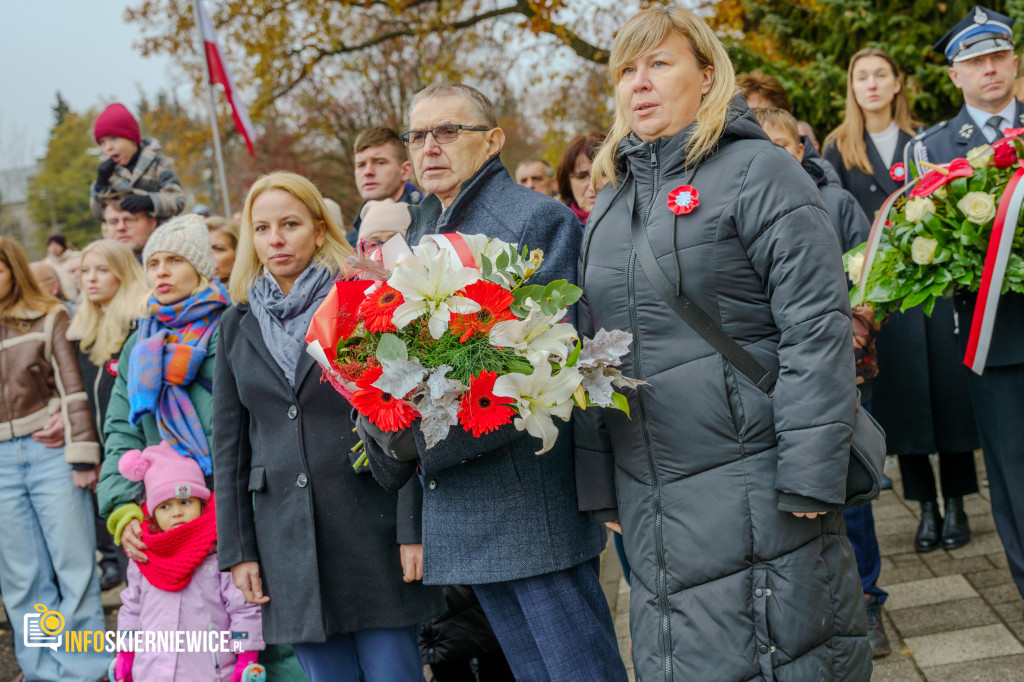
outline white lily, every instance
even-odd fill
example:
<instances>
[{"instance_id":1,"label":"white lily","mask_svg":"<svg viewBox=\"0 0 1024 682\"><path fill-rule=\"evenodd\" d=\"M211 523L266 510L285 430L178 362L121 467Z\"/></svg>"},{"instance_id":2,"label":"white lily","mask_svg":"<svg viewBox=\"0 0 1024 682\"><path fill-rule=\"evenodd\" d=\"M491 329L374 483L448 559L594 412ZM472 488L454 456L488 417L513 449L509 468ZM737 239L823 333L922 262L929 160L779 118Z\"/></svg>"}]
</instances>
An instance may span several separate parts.
<instances>
[{"instance_id":1,"label":"white lily","mask_svg":"<svg viewBox=\"0 0 1024 682\"><path fill-rule=\"evenodd\" d=\"M533 304L527 318L497 322L493 327L489 336L490 343L494 346L512 348L516 354L525 357L534 365L541 364L538 358L543 353L555 359L559 362L564 362L572 351L572 346L578 335L572 324L558 322L566 317L566 309L562 309L551 315L545 315L538 305ZM527 300L527 306L531 305L533 301Z\"/></svg>"},{"instance_id":2,"label":"white lily","mask_svg":"<svg viewBox=\"0 0 1024 682\"><path fill-rule=\"evenodd\" d=\"M413 320L425 314L429 314L428 327L433 338L439 339L446 330L452 313L469 314L477 312L480 308L477 302L453 294L481 277L479 271L473 268L454 267L448 252L429 242L413 247L413 253L401 255L397 260L394 272L387 283L403 294L404 302L393 313L393 323L402 329Z\"/></svg>"},{"instance_id":3,"label":"white lily","mask_svg":"<svg viewBox=\"0 0 1024 682\"><path fill-rule=\"evenodd\" d=\"M533 373L529 375L513 373L496 378L493 391L495 395L515 399L519 415L514 421L515 428L520 431L525 430L542 441L542 447L536 454L542 454L552 448L559 434L551 417L556 416L567 422L570 418L574 403L572 395L583 379L575 368L562 368L557 375L552 376L552 367L545 354L541 353L540 363L535 364Z\"/></svg>"}]
</instances>

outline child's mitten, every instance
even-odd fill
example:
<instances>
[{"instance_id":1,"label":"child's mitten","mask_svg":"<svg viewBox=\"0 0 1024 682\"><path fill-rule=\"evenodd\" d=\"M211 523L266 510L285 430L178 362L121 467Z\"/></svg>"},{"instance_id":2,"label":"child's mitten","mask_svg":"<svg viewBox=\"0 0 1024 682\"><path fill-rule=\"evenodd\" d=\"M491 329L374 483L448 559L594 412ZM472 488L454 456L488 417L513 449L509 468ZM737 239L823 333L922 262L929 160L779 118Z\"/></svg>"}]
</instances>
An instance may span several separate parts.
<instances>
[{"instance_id":1,"label":"child's mitten","mask_svg":"<svg viewBox=\"0 0 1024 682\"><path fill-rule=\"evenodd\" d=\"M249 664L257 662L258 652L256 651L246 651L238 654L236 664L232 676L232 682L240 682L244 670Z\"/></svg>"},{"instance_id":2,"label":"child's mitten","mask_svg":"<svg viewBox=\"0 0 1024 682\"><path fill-rule=\"evenodd\" d=\"M116 682L133 682L132 670L135 654L134 652L123 651L118 653L115 666L115 678Z\"/></svg>"}]
</instances>

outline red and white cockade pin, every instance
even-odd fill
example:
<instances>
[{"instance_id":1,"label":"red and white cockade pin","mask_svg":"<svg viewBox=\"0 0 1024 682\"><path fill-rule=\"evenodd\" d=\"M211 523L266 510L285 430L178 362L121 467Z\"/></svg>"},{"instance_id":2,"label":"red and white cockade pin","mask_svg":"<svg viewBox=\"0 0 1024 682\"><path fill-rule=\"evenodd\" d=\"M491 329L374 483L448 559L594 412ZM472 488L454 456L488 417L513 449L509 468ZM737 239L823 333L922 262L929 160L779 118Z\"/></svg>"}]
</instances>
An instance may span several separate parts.
<instances>
[{"instance_id":1,"label":"red and white cockade pin","mask_svg":"<svg viewBox=\"0 0 1024 682\"><path fill-rule=\"evenodd\" d=\"M906 168L904 162L898 162L891 167L890 172L890 176L895 182L901 183L905 181L906 177Z\"/></svg>"},{"instance_id":2,"label":"red and white cockade pin","mask_svg":"<svg viewBox=\"0 0 1024 682\"><path fill-rule=\"evenodd\" d=\"M670 210L677 215L688 214L699 205L699 194L697 189L690 185L681 185L670 192L668 196L668 200L667 204Z\"/></svg>"},{"instance_id":3,"label":"red and white cockade pin","mask_svg":"<svg viewBox=\"0 0 1024 682\"><path fill-rule=\"evenodd\" d=\"M117 358L111 358L105 365L105 370L111 375L115 377L118 375L118 367L119 363Z\"/></svg>"}]
</instances>

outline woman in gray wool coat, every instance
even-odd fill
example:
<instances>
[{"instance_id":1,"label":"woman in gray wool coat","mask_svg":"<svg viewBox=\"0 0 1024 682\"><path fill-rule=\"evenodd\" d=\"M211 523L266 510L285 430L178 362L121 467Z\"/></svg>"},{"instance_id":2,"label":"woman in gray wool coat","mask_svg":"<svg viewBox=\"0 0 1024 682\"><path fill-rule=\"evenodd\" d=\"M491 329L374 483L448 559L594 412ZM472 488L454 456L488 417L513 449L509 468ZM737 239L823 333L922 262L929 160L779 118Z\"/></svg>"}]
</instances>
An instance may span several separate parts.
<instances>
[{"instance_id":1,"label":"woman in gray wool coat","mask_svg":"<svg viewBox=\"0 0 1024 682\"><path fill-rule=\"evenodd\" d=\"M850 309L837 240L814 183L786 151L771 143L735 90L732 64L720 42L700 18L678 7L645 9L619 30L608 67L618 92L615 124L594 164L594 177L616 178L601 191L584 234L580 277L585 293L578 310L580 331L589 336L597 329L629 329L634 337L626 372L649 383L628 394L632 415L588 409L575 421L580 505L619 522L632 572L630 620L636 678L645 682L780 680L869 680L872 663L860 584L841 513L856 397ZM648 240L664 276L762 364L779 375L772 398L747 379L676 315L655 290L629 243L633 222L639 222L638 239Z\"/></svg>"},{"instance_id":2,"label":"woman in gray wool coat","mask_svg":"<svg viewBox=\"0 0 1024 682\"><path fill-rule=\"evenodd\" d=\"M214 380L213 461L217 507L219 561L250 603L262 604L263 638L270 643L291 643L309 682L383 682L423 680L417 640L420 621L443 610L441 589L423 586L420 517L422 490L417 478L397 493L384 491L366 471L357 474L346 455L355 441L345 400L321 379L319 368L305 352L304 337L312 315L325 298L351 250L313 183L295 173L277 172L258 179L247 196L230 292L237 305L223 314Z\"/></svg>"}]
</instances>

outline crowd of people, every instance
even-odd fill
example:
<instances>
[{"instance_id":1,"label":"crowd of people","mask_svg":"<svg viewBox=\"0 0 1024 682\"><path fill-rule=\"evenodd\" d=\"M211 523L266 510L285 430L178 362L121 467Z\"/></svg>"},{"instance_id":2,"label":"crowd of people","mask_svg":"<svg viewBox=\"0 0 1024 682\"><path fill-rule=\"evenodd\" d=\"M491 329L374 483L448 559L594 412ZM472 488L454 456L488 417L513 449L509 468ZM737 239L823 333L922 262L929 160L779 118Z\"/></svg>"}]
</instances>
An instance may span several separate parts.
<instances>
[{"instance_id":1,"label":"crowd of people","mask_svg":"<svg viewBox=\"0 0 1024 682\"><path fill-rule=\"evenodd\" d=\"M1024 357L1018 339L1024 325L1024 296L1003 295L986 372L975 376L961 363L975 300L961 293L926 316L914 308L878 324L869 308L851 308L841 254L866 240L873 216L914 164L948 162L1024 123L1024 107L1013 95L1017 66L1009 19L979 6L937 43L965 103L957 119L924 129L911 113L899 64L882 49L862 49L849 61L845 120L819 144L810 125L795 118L780 81L760 72L736 75L725 48L702 19L681 7L645 9L620 28L608 60L617 103L611 130L580 133L567 144L557 165L532 157L508 173L500 158L505 139L491 102L475 88L454 81L432 85L414 95L404 131L368 128L354 142L355 183L364 204L349 226L337 205L299 172L273 171L254 182L236 219L212 216L202 205L189 212L173 165L122 104L111 105L96 120L93 133L104 156L89 194L103 237L76 252L60 233L49 236L46 259L29 264L22 245L0 237L0 587L23 680L239 680L259 662L270 680L420 681L428 664L436 681L622 681L628 678L597 572L610 527L631 593L630 622L636 678L648 680L868 680L872 659L891 653L882 621L881 559L870 505L845 508L849 444L858 401L875 414L899 463L905 498L921 503L916 551L959 548L972 540L963 497L979 491L973 451L983 449L996 524L1016 586L1024 594L1024 444L1015 420L1024 410ZM646 383L628 395L631 412L577 410L548 452L536 457L533 437L508 425L478 438L457 429L429 448L418 426L387 434L353 412L305 352L309 321L356 254L399 233L413 244L427 234L479 233L545 252L532 284L565 279L584 289L568 318L587 337L604 328L631 332L628 374ZM233 653L81 652L27 645L21 627L42 606L62 613L67 631L104 629L100 590L120 588L119 631L228 630ZM678 312L679 300L696 307L768 371L770 383L755 385ZM353 445L362 438L370 467L353 468ZM928 456L938 454L938 483Z\"/></svg>"}]
</instances>

